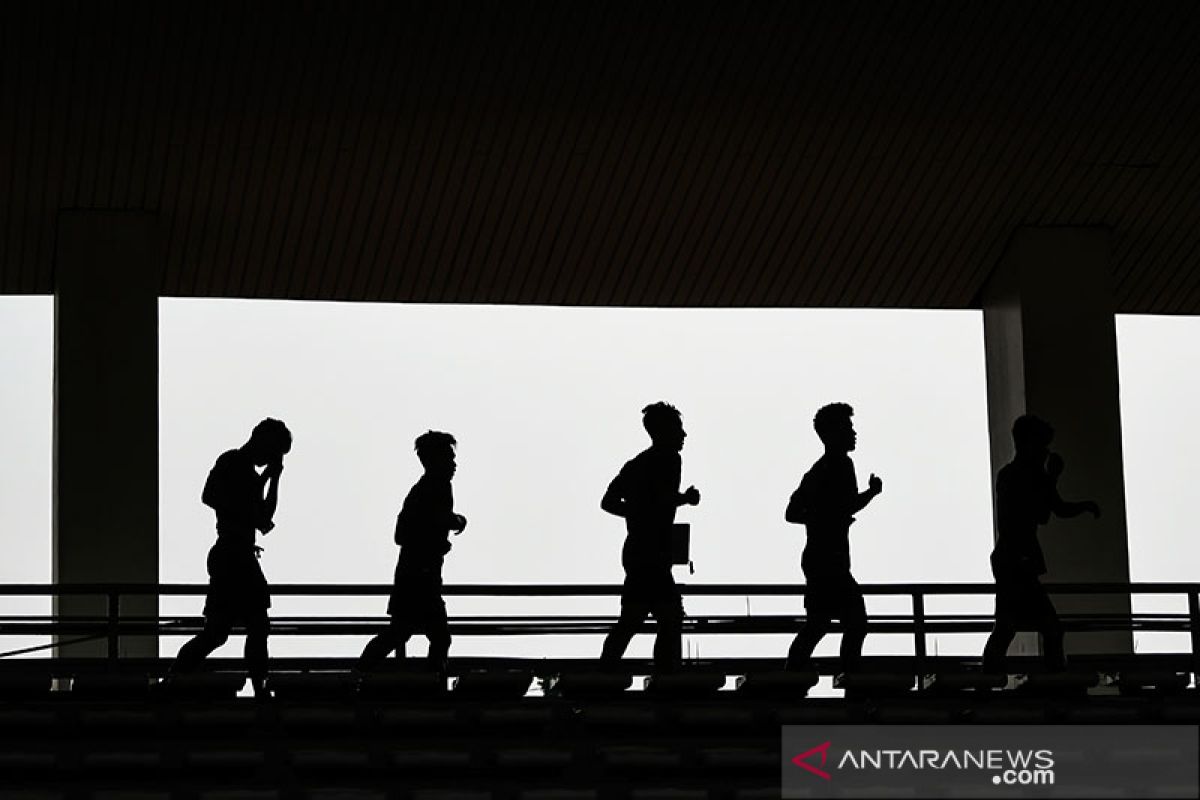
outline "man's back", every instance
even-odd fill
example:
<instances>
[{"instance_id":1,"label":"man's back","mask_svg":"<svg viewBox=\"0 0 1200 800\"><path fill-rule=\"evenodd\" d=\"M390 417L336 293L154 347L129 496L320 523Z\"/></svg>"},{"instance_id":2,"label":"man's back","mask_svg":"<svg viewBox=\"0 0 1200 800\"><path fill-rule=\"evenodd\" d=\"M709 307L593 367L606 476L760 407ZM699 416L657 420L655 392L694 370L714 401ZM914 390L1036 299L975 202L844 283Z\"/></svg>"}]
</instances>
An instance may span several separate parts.
<instances>
[{"instance_id":1,"label":"man's back","mask_svg":"<svg viewBox=\"0 0 1200 800\"><path fill-rule=\"evenodd\" d=\"M794 501L799 508L807 531L807 540L802 559L802 566L806 571L811 568L821 571L850 571L850 561L848 535L849 527L854 521L851 510L858 495L857 481L852 460L845 454L825 453L806 473L794 495Z\"/></svg>"},{"instance_id":2,"label":"man's back","mask_svg":"<svg viewBox=\"0 0 1200 800\"><path fill-rule=\"evenodd\" d=\"M1001 469L997 477L997 537L993 557L1003 567L1017 567L1041 575L1047 570L1037 535L1037 528L1048 521L1052 509L1056 491L1054 482L1039 463L1014 460Z\"/></svg>"},{"instance_id":3,"label":"man's back","mask_svg":"<svg viewBox=\"0 0 1200 800\"><path fill-rule=\"evenodd\" d=\"M217 518L216 525L219 537L224 540L253 545L256 527L259 523L262 501L260 480L250 457L237 448L225 452L216 461L208 476L202 495L202 502L214 509Z\"/></svg>"},{"instance_id":4,"label":"man's back","mask_svg":"<svg viewBox=\"0 0 1200 800\"><path fill-rule=\"evenodd\" d=\"M678 504L682 460L678 452L652 446L625 463L610 489L625 500L627 537L624 552L625 559L641 562L649 561L669 563L670 532Z\"/></svg>"},{"instance_id":5,"label":"man's back","mask_svg":"<svg viewBox=\"0 0 1200 800\"><path fill-rule=\"evenodd\" d=\"M625 464L616 479L616 489L625 500L627 509L626 518L630 533L653 529L669 528L674 520L681 477L681 458L679 454L662 448L651 447L636 456Z\"/></svg>"},{"instance_id":6,"label":"man's back","mask_svg":"<svg viewBox=\"0 0 1200 800\"><path fill-rule=\"evenodd\" d=\"M450 481L425 474L413 485L406 497L396 523L395 540L401 547L399 568L440 573L445 555L450 549L449 539L451 516L453 512L453 495Z\"/></svg>"}]
</instances>

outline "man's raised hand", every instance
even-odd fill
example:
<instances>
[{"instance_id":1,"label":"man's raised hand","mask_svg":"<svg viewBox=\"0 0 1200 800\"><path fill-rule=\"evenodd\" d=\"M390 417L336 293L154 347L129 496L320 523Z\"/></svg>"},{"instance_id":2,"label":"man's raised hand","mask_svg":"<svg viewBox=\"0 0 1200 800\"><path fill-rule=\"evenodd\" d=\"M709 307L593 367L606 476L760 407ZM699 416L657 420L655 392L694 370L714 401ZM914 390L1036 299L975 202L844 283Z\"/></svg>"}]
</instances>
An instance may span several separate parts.
<instances>
[{"instance_id":1,"label":"man's raised hand","mask_svg":"<svg viewBox=\"0 0 1200 800\"><path fill-rule=\"evenodd\" d=\"M872 473L869 478L868 484L870 491L877 495L882 492L882 481L878 476Z\"/></svg>"},{"instance_id":2,"label":"man's raised hand","mask_svg":"<svg viewBox=\"0 0 1200 800\"><path fill-rule=\"evenodd\" d=\"M697 488L693 485L688 488L682 495L682 500L684 504L694 505L698 505L700 501L700 494Z\"/></svg>"}]
</instances>

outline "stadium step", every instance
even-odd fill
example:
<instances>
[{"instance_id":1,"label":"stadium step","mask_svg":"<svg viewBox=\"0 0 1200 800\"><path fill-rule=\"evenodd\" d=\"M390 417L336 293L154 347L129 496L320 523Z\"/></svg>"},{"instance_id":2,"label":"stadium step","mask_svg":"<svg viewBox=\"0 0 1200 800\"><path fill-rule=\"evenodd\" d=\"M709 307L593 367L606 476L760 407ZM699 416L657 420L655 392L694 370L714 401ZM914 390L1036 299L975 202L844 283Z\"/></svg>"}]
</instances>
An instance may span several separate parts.
<instances>
[{"instance_id":1,"label":"stadium step","mask_svg":"<svg viewBox=\"0 0 1200 800\"><path fill-rule=\"evenodd\" d=\"M609 698L620 695L632 685L632 675L622 672L579 672L577 673L564 673L550 677L547 683L546 691L547 695L572 699L599 698Z\"/></svg>"},{"instance_id":2,"label":"stadium step","mask_svg":"<svg viewBox=\"0 0 1200 800\"><path fill-rule=\"evenodd\" d=\"M360 698L370 700L434 700L442 698L446 693L446 685L445 678L436 672L420 670L379 671L363 676L358 685L358 694Z\"/></svg>"},{"instance_id":3,"label":"stadium step","mask_svg":"<svg viewBox=\"0 0 1200 800\"><path fill-rule=\"evenodd\" d=\"M1166 694L1175 695L1184 692L1189 686L1191 679L1191 673L1169 670L1122 670L1115 681L1122 695Z\"/></svg>"},{"instance_id":4,"label":"stadium step","mask_svg":"<svg viewBox=\"0 0 1200 800\"><path fill-rule=\"evenodd\" d=\"M524 697L529 689L533 679L532 671L524 670L475 670L464 673L453 679L453 691L457 698L493 700L502 699L518 699Z\"/></svg>"},{"instance_id":5,"label":"stadium step","mask_svg":"<svg viewBox=\"0 0 1200 800\"><path fill-rule=\"evenodd\" d=\"M173 676L163 682L152 685L152 695L165 700L210 702L233 701L246 683L246 675L242 673L212 672L200 672Z\"/></svg>"},{"instance_id":6,"label":"stadium step","mask_svg":"<svg viewBox=\"0 0 1200 800\"><path fill-rule=\"evenodd\" d=\"M922 679L922 692L928 694L953 694L965 692L974 693L990 692L1004 688L1009 680L1007 675L999 673L965 672L941 672L925 675Z\"/></svg>"},{"instance_id":7,"label":"stadium step","mask_svg":"<svg viewBox=\"0 0 1200 800\"><path fill-rule=\"evenodd\" d=\"M876 697L893 696L910 692L915 684L915 675L899 673L883 673L851 672L838 674L834 680L834 687L845 690L847 699L854 697Z\"/></svg>"},{"instance_id":8,"label":"stadium step","mask_svg":"<svg viewBox=\"0 0 1200 800\"><path fill-rule=\"evenodd\" d=\"M52 677L49 672L35 670L27 672L10 672L0 673L0 701L10 701L19 700L24 702L48 699L51 691Z\"/></svg>"},{"instance_id":9,"label":"stadium step","mask_svg":"<svg viewBox=\"0 0 1200 800\"><path fill-rule=\"evenodd\" d=\"M72 681L70 694L73 700L106 700L146 701L150 696L151 678L145 674L102 673L92 674L84 673L75 675Z\"/></svg>"},{"instance_id":10,"label":"stadium step","mask_svg":"<svg viewBox=\"0 0 1200 800\"><path fill-rule=\"evenodd\" d=\"M643 689L648 695L661 698L694 698L714 695L724 687L726 679L724 673L710 672L690 672L684 672L663 674L646 677L643 683Z\"/></svg>"},{"instance_id":11,"label":"stadium step","mask_svg":"<svg viewBox=\"0 0 1200 800\"><path fill-rule=\"evenodd\" d=\"M820 675L814 671L781 671L754 673L739 677L736 682L736 689L739 694L752 698L767 698L796 699L805 697L809 690L818 683Z\"/></svg>"},{"instance_id":12,"label":"stadium step","mask_svg":"<svg viewBox=\"0 0 1200 800\"><path fill-rule=\"evenodd\" d=\"M276 698L285 699L316 700L347 700L353 697L357 689L357 682L350 673L336 672L334 673L284 673L272 674L267 680L267 688Z\"/></svg>"},{"instance_id":13,"label":"stadium step","mask_svg":"<svg viewBox=\"0 0 1200 800\"><path fill-rule=\"evenodd\" d=\"M1085 695L1089 689L1098 685L1100 676L1094 671L1068 671L1053 673L1033 673L1028 675L1026 681L1013 691L1025 695L1048 697L1056 697Z\"/></svg>"}]
</instances>

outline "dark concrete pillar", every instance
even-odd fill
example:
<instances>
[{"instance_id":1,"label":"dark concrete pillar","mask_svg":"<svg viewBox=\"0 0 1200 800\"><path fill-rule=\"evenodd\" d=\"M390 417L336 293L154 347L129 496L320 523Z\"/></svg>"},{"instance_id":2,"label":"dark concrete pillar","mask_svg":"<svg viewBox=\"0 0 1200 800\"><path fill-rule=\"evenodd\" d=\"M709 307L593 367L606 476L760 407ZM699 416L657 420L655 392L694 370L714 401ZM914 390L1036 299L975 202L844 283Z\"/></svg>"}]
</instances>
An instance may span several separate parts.
<instances>
[{"instance_id":1,"label":"dark concrete pillar","mask_svg":"<svg viewBox=\"0 0 1200 800\"><path fill-rule=\"evenodd\" d=\"M158 582L158 317L159 254L156 216L142 213L98 211L70 211L60 213L56 238L53 463L53 581L59 583ZM91 596L56 600L55 614L95 616L106 613L105 598ZM141 637L122 641L122 656L157 656L157 637ZM123 598L122 616L157 616L157 599ZM57 649L65 657L105 655L107 642L102 640Z\"/></svg>"},{"instance_id":2,"label":"dark concrete pillar","mask_svg":"<svg viewBox=\"0 0 1200 800\"><path fill-rule=\"evenodd\" d=\"M1128 582L1129 570L1115 324L1109 258L1110 236L1106 228L1020 228L982 295L984 318L993 490L996 472L1013 457L1011 426L1015 417L1027 412L1043 417L1057 429L1052 449L1062 455L1067 465L1059 485L1062 496L1069 500L1094 499L1101 505L1102 517L1094 521L1089 513L1071 520L1052 519L1039 533L1048 564L1047 582ZM1130 613L1130 596L1060 595L1054 598L1060 612ZM1067 634L1067 653L1133 652L1130 632L1094 634ZM1019 640L1014 651L1028 649L1031 639Z\"/></svg>"}]
</instances>

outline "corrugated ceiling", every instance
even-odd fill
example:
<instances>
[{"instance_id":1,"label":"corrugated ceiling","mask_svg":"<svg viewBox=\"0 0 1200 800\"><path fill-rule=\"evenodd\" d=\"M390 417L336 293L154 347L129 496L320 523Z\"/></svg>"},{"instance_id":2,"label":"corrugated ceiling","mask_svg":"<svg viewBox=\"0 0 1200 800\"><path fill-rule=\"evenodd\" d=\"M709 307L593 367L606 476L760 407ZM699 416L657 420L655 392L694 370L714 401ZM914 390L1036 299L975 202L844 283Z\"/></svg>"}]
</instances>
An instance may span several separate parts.
<instances>
[{"instance_id":1,"label":"corrugated ceiling","mask_svg":"<svg viewBox=\"0 0 1200 800\"><path fill-rule=\"evenodd\" d=\"M449 302L721 306L969 307L1019 225L1104 225L1114 231L1113 265L1120 311L1200 313L1200 4L1160 2L862 2L584 2L159 2L6 3L0 15L0 293L53 292L55 216L63 208L141 209L159 213L167 242L160 290L166 295Z\"/></svg>"}]
</instances>

